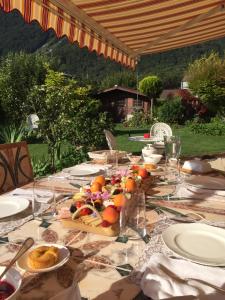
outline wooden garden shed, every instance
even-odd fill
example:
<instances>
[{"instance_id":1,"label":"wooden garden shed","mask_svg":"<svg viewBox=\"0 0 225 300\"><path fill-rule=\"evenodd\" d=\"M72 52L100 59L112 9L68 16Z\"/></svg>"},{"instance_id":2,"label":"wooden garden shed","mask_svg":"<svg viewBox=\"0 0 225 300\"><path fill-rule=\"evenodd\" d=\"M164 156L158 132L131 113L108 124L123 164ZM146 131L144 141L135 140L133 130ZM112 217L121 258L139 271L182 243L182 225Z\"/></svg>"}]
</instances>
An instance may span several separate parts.
<instances>
[{"instance_id":1,"label":"wooden garden shed","mask_svg":"<svg viewBox=\"0 0 225 300\"><path fill-rule=\"evenodd\" d=\"M111 113L115 122L120 122L128 118L136 110L142 110L146 113L150 108L150 99L145 95L141 93L134 89L128 88L123 87L115 85L114 87L106 89L97 94L97 98L101 100L103 104L104 110Z\"/></svg>"}]
</instances>

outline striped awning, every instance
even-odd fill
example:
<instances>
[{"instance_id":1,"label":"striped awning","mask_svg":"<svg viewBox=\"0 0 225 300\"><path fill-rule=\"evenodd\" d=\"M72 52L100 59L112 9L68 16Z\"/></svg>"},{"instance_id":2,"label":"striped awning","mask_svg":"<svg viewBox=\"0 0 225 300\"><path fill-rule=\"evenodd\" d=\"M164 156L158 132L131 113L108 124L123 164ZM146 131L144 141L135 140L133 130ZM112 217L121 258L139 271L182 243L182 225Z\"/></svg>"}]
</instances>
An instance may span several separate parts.
<instances>
[{"instance_id":1,"label":"striped awning","mask_svg":"<svg viewBox=\"0 0 225 300\"><path fill-rule=\"evenodd\" d=\"M225 0L60 0L0 0L0 6L4 11L9 12L14 9L19 10L27 23L36 19L44 30L54 29L58 37L67 36L70 42L78 42L80 47L88 47L89 51L94 51L127 66L134 67L136 59L141 55L152 53L157 53L173 49L195 44L225 36Z\"/></svg>"}]
</instances>

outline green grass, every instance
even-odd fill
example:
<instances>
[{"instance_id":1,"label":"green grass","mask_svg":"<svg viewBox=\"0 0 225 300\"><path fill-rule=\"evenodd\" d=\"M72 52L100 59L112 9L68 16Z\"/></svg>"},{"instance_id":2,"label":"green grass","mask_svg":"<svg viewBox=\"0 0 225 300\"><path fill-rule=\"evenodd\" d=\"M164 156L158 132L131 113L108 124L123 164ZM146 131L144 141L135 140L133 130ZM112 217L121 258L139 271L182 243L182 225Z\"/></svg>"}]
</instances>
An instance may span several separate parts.
<instances>
[{"instance_id":1,"label":"green grass","mask_svg":"<svg viewBox=\"0 0 225 300\"><path fill-rule=\"evenodd\" d=\"M189 131L188 127L181 127L179 128L172 128L174 135L180 136L182 145L182 150L181 155L186 156L203 155L221 153L221 152L225 153L225 136L212 136L196 135ZM120 124L116 126L116 136L119 150L125 150L134 153L140 153L145 144L141 142L134 142L128 140L129 132L131 136L138 135L142 135L145 133L149 132L150 128L142 128L138 129L132 128L125 128Z\"/></svg>"},{"instance_id":2,"label":"green grass","mask_svg":"<svg viewBox=\"0 0 225 300\"><path fill-rule=\"evenodd\" d=\"M188 127L182 127L178 128L173 128L173 134L181 136L182 150L181 156L186 156L203 155L221 153L221 152L225 153L225 136L213 136L195 135L189 131ZM150 128L142 128L138 129L132 128L124 128L121 124L117 124L115 128L116 137L118 146L119 149L138 154L144 146L145 144L141 142L134 142L128 140L129 132L131 136L138 135L142 135L145 133L149 132ZM30 144L29 149L32 158L38 159L42 159L43 157L47 157L47 144Z\"/></svg>"}]
</instances>

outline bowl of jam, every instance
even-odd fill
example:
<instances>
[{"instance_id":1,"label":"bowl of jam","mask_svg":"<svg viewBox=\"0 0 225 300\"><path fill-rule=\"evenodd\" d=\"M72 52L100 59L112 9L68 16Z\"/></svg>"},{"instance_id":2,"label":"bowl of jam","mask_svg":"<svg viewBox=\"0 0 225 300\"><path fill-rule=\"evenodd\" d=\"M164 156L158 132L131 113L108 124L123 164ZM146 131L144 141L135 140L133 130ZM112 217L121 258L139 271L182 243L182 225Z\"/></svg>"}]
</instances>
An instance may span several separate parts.
<instances>
[{"instance_id":1,"label":"bowl of jam","mask_svg":"<svg viewBox=\"0 0 225 300\"><path fill-rule=\"evenodd\" d=\"M0 281L0 300L11 300L16 299L16 296L20 288L22 280L20 273L15 269L14 268L10 268ZM6 267L0 266L0 274L2 273L5 268Z\"/></svg>"}]
</instances>

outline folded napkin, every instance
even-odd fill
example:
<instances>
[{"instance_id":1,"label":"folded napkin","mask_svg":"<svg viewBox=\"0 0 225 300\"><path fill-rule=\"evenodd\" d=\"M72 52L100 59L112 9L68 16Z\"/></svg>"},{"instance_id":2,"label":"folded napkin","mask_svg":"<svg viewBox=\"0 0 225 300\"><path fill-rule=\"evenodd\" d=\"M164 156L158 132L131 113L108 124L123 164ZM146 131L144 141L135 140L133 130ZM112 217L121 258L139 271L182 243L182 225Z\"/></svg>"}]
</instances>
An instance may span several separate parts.
<instances>
[{"instance_id":1,"label":"folded napkin","mask_svg":"<svg viewBox=\"0 0 225 300\"><path fill-rule=\"evenodd\" d=\"M33 201L33 189L27 189L17 188L9 193L10 196L17 197L22 197L30 201ZM41 202L46 203L48 203L52 198L53 193L47 190L42 189L38 189L38 193L40 196ZM60 196L60 194L58 193L56 193L56 198L59 198Z\"/></svg>"},{"instance_id":2,"label":"folded napkin","mask_svg":"<svg viewBox=\"0 0 225 300\"><path fill-rule=\"evenodd\" d=\"M197 264L179 258L175 259L169 258L160 253L154 253L142 269L144 272L141 282L141 287L145 295L152 298L153 300L166 299L173 297L189 296L196 297L195 299L204 300L225 300L225 295L209 286L199 282L191 280L186 283L183 283L176 279L168 272L162 269L160 265L164 266L168 270L177 275L178 277L183 279L188 278L193 278L200 279L219 287L225 289L225 270L221 268L210 267Z\"/></svg>"},{"instance_id":3,"label":"folded napkin","mask_svg":"<svg viewBox=\"0 0 225 300\"><path fill-rule=\"evenodd\" d=\"M188 185L184 183L179 186L176 193L176 197L187 198L199 199L204 200L202 199L209 200L214 200L225 201L225 190L219 190L205 189L192 186Z\"/></svg>"}]
</instances>

